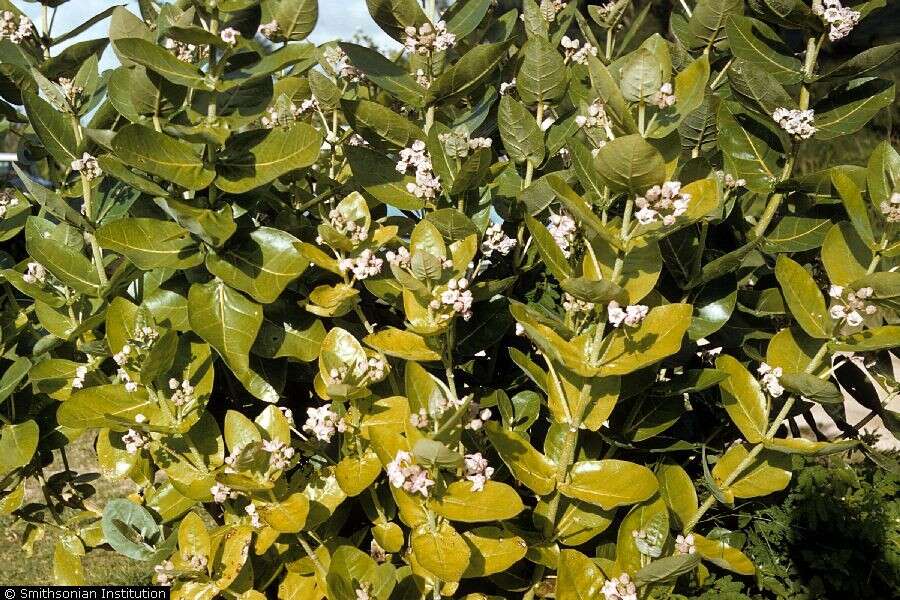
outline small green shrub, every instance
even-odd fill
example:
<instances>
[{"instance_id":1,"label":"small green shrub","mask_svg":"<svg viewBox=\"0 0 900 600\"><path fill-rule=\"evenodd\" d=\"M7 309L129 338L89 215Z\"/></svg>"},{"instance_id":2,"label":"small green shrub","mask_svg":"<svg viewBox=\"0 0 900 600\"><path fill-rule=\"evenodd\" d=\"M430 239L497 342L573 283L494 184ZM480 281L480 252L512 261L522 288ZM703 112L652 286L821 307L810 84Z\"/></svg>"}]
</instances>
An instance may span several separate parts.
<instances>
[{"instance_id":1,"label":"small green shrub","mask_svg":"<svg viewBox=\"0 0 900 600\"><path fill-rule=\"evenodd\" d=\"M38 28L8 0L0 0L0 109L21 157L17 180L2 195L0 510L26 522L31 539L44 529L55 530L54 581L71 585L85 581L82 556L100 546L148 563L177 598L302 598L340 600L429 598L662 598L683 592L725 598L795 584L762 549L769 536L803 549L809 496L835 485L832 477L808 470L768 528L742 517L742 506L786 489L793 477L793 458L869 452L854 426L841 420L838 363L883 359L898 343L900 156L887 141L866 149L867 166L832 164L808 173L797 167L803 149L855 134L894 101L894 83L877 75L899 52L896 44L876 45L825 70L817 58L884 3L715 0L679 3L656 33L649 4L460 0L438 17L432 0L366 0L373 18L405 51L391 59L358 43L305 43L317 20L316 0L140 0L138 16L118 7L54 36L48 0ZM90 435L103 477L132 482L136 493L96 506L91 476L68 465L66 446ZM791 432L817 403L844 426L842 439L807 441ZM809 594L834 585L823 557L800 553L779 567L810 574ZM109 36L56 49L85 27L108 18ZM863 385L856 398L892 428L897 418ZM120 65L101 74L98 57L109 44ZM878 505L876 487L860 487L860 506ZM836 521L851 530L859 517L849 505ZM38 483L41 501L24 501L27 482ZM845 566L867 561L861 550Z\"/></svg>"}]
</instances>

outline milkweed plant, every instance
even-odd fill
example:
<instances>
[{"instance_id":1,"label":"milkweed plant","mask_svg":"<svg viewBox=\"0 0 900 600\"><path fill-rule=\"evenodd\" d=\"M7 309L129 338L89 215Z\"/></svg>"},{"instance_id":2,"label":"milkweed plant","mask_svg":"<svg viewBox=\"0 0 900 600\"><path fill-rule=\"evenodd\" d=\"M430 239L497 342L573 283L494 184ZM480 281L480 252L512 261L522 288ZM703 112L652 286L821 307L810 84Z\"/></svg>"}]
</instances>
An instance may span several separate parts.
<instances>
[{"instance_id":1,"label":"milkweed plant","mask_svg":"<svg viewBox=\"0 0 900 600\"><path fill-rule=\"evenodd\" d=\"M40 23L23 16L20 1L0 0L0 113L19 160L0 197L2 378L0 382L0 511L24 522L26 544L45 531L55 534L53 578L64 585L84 583L83 555L102 546L147 564L176 598L381 600L427 598L532 598L628 600L669 597L722 572L751 581L758 569L742 548L736 507L787 488L794 457L866 452L858 436L813 441L799 436L793 419L844 400L832 373L838 363L883 355L898 345L900 156L887 140L869 149L867 165L835 165L805 173L796 166L823 141L854 135L894 100L894 82L877 76L896 59L900 44L874 44L849 60L824 62L884 0L845 5L833 0L684 0L665 8L667 22L655 33L650 2L457 0L439 15L432 0L365 0L373 20L401 48L388 56L364 44L304 42L318 20L317 0L139 0L137 13L113 7L65 33L53 32L51 14L64 0L42 0ZM103 478L127 482L120 497L98 504L90 475L69 463L65 449L76 440L90 440ZM107 36L71 44L71 39L103 21ZM109 47L115 67L101 71L99 57Z\"/></svg>"}]
</instances>

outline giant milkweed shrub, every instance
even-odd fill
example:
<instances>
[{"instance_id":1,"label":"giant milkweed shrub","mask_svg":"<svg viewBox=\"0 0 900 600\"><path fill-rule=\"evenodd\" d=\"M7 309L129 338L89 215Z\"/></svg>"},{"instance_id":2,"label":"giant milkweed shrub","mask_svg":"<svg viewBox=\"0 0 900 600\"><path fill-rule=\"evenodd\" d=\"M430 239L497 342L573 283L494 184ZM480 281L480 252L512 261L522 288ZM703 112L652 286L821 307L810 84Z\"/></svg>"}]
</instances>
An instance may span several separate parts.
<instances>
[{"instance_id":1,"label":"giant milkweed shrub","mask_svg":"<svg viewBox=\"0 0 900 600\"><path fill-rule=\"evenodd\" d=\"M898 344L900 157L887 141L873 148L867 166L831 165L815 172L797 172L797 156L815 153L816 142L852 135L894 101L894 84L876 75L896 57L898 45L876 45L847 60L822 61L881 0L843 8L837 0L701 0L668 7L615 2L458 0L439 17L413 0L366 0L373 19L405 49L391 59L361 44L304 42L318 20L316 0L179 0L170 4L139 1L140 17L117 7L60 36L26 19L10 0L0 0L2 117L18 143L17 182L2 193L2 350L0 469L3 512L58 535L54 567L57 583L83 582L81 556L100 545L155 565L156 577L179 597L370 599L524 597L632 599L665 596L714 573L753 576L732 510L789 486L793 455L815 456L864 450L857 439L808 441L787 425L818 403L840 412L832 366L849 353L868 358ZM135 493L97 506L88 477L67 462L66 445L85 436L92 441L103 477L134 482ZM57 46L109 16L108 38ZM109 44L119 66L100 73L98 57ZM647 33L662 13L669 20L658 33Z\"/></svg>"}]
</instances>

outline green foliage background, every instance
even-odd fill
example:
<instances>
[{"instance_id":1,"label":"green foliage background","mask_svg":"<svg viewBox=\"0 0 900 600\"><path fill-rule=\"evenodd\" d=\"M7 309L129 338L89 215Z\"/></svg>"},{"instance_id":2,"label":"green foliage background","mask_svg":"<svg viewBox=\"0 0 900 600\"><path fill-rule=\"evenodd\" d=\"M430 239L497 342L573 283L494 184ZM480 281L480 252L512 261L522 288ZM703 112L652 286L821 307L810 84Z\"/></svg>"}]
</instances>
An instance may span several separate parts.
<instances>
[{"instance_id":1,"label":"green foliage background","mask_svg":"<svg viewBox=\"0 0 900 600\"><path fill-rule=\"evenodd\" d=\"M887 597L898 585L896 457L874 452L864 424L876 416L896 436L894 360L898 342L900 158L892 142L898 41L884 0L856 3L850 37L831 39L821 5L792 0L702 0L666 6L657 3L459 0L438 16L434 1L366 0L375 22L408 50L390 58L358 43L309 44L319 11L315 0L188 0L105 11L68 33L51 31L53 2L43 2L41 23L30 23L11 0L0 0L0 114L21 159L0 200L2 302L0 316L0 513L17 527L27 552L50 532L55 584L83 584L95 558L110 550L143 564L179 598L390 599L423 598L750 598ZM798 428L819 406L841 432L805 440ZM810 111L810 136L777 122L780 110ZM63 46L72 36L98 22L108 22L109 37ZM870 412L863 422L847 422L846 393ZM102 483L74 455L85 448L95 457ZM109 45L120 65L101 73L98 57Z\"/></svg>"}]
</instances>

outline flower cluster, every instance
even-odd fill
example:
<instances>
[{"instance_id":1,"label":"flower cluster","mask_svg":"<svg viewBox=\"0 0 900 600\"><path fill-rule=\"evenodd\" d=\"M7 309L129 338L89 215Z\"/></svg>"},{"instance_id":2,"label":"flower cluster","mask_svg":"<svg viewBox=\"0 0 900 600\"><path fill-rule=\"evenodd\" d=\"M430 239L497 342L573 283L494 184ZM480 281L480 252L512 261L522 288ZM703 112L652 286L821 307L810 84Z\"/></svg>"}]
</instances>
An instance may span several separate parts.
<instances>
[{"instance_id":1,"label":"flower cluster","mask_svg":"<svg viewBox=\"0 0 900 600\"><path fill-rule=\"evenodd\" d=\"M267 108L266 115L260 118L260 122L263 127L267 129L272 129L278 126L286 127L294 123L306 112L318 108L318 101L313 97L302 101L299 108L295 103L291 103L283 107L272 106Z\"/></svg>"},{"instance_id":2,"label":"flower cluster","mask_svg":"<svg viewBox=\"0 0 900 600\"><path fill-rule=\"evenodd\" d=\"M128 454L135 454L145 447L149 444L149 439L140 432L133 429L129 429L126 434L121 437L122 441Z\"/></svg>"},{"instance_id":3,"label":"flower cluster","mask_svg":"<svg viewBox=\"0 0 900 600\"><path fill-rule=\"evenodd\" d=\"M34 285L38 283L42 285L46 283L47 271L40 263L34 262L27 263L26 271L23 275L23 279L26 283Z\"/></svg>"},{"instance_id":4,"label":"flower cluster","mask_svg":"<svg viewBox=\"0 0 900 600\"><path fill-rule=\"evenodd\" d=\"M742 178L735 179L731 174L724 174L724 185L727 189L731 189L731 190L746 186L746 180Z\"/></svg>"},{"instance_id":5,"label":"flower cluster","mask_svg":"<svg viewBox=\"0 0 900 600\"><path fill-rule=\"evenodd\" d=\"M365 226L347 218L336 208L329 210L329 224L338 232L348 237L352 243L357 244L368 240L368 231ZM322 244L321 238L317 238L317 243Z\"/></svg>"},{"instance_id":6,"label":"flower cluster","mask_svg":"<svg viewBox=\"0 0 900 600\"><path fill-rule=\"evenodd\" d=\"M439 52L444 51L454 46L456 42L456 36L447 31L445 21L439 21L433 25L430 23L425 23L417 28L413 26L406 26L405 31L406 37L404 45L405 49L413 53L425 56L435 52Z\"/></svg>"},{"instance_id":7,"label":"flower cluster","mask_svg":"<svg viewBox=\"0 0 900 600\"><path fill-rule=\"evenodd\" d=\"M102 175L102 171L96 158L89 153L85 152L81 158L72 161L71 166L72 170L78 172L82 175L89 181L96 179Z\"/></svg>"},{"instance_id":8,"label":"flower cluster","mask_svg":"<svg viewBox=\"0 0 900 600\"><path fill-rule=\"evenodd\" d=\"M352 272L354 277L358 280L362 280L367 278L376 276L381 272L384 260L378 257L369 249L364 249L357 258L344 258L339 263L339 269L343 272Z\"/></svg>"},{"instance_id":9,"label":"flower cluster","mask_svg":"<svg viewBox=\"0 0 900 600\"><path fill-rule=\"evenodd\" d=\"M888 223L896 223L900 222L900 192L893 192L889 200L883 201L880 205L881 213L885 216Z\"/></svg>"},{"instance_id":10,"label":"flower cluster","mask_svg":"<svg viewBox=\"0 0 900 600\"><path fill-rule=\"evenodd\" d=\"M687 211L692 195L681 192L681 183L677 181L666 181L662 186L656 185L649 189L643 196L636 199L635 204L639 210L634 214L640 224L649 224L661 218L663 224L669 226L675 223L676 219Z\"/></svg>"},{"instance_id":11,"label":"flower cluster","mask_svg":"<svg viewBox=\"0 0 900 600\"><path fill-rule=\"evenodd\" d=\"M371 584L367 582L360 582L358 587L355 590L356 600L371 600L371 596L372 588Z\"/></svg>"},{"instance_id":12,"label":"flower cluster","mask_svg":"<svg viewBox=\"0 0 900 600\"><path fill-rule=\"evenodd\" d=\"M608 321L615 327L619 327L623 324L628 327L636 327L642 322L649 312L648 306L644 305L628 305L623 309L619 303L613 300L607 305Z\"/></svg>"},{"instance_id":13,"label":"flower cluster","mask_svg":"<svg viewBox=\"0 0 900 600\"><path fill-rule=\"evenodd\" d=\"M0 41L4 40L8 40L17 45L28 39L33 38L36 32L32 21L24 15L18 16L11 11L6 10L0 13Z\"/></svg>"},{"instance_id":14,"label":"flower cluster","mask_svg":"<svg viewBox=\"0 0 900 600\"><path fill-rule=\"evenodd\" d=\"M780 382L783 372L782 367L772 367L763 361L756 371L761 375L761 384L765 387L767 392L771 397L776 398L780 397L785 391Z\"/></svg>"},{"instance_id":15,"label":"flower cluster","mask_svg":"<svg viewBox=\"0 0 900 600\"><path fill-rule=\"evenodd\" d=\"M560 43L564 50L566 62L571 62L583 65L587 65L589 56L597 57L598 53L598 49L587 41L582 44L581 40L569 38L568 36L563 36Z\"/></svg>"},{"instance_id":16,"label":"flower cluster","mask_svg":"<svg viewBox=\"0 0 900 600\"><path fill-rule=\"evenodd\" d=\"M505 234L500 223L492 223L486 230L481 246L481 250L485 257L490 257L496 252L501 255L506 256L516 246L517 242L515 239L511 238Z\"/></svg>"},{"instance_id":17,"label":"flower cluster","mask_svg":"<svg viewBox=\"0 0 900 600\"><path fill-rule=\"evenodd\" d=\"M280 28L277 20L274 19L269 22L260 24L257 31L259 35L267 39L271 40L277 36L280 32Z\"/></svg>"},{"instance_id":18,"label":"flower cluster","mask_svg":"<svg viewBox=\"0 0 900 600\"><path fill-rule=\"evenodd\" d=\"M567 292L564 292L562 306L569 313L575 314L582 313L590 313L595 308L595 304L590 302L579 299Z\"/></svg>"},{"instance_id":19,"label":"flower cluster","mask_svg":"<svg viewBox=\"0 0 900 600\"><path fill-rule=\"evenodd\" d=\"M295 453L295 449L279 440L265 440L262 444L262 449L270 454L270 466L274 469L278 470L286 468L289 464Z\"/></svg>"},{"instance_id":20,"label":"flower cluster","mask_svg":"<svg viewBox=\"0 0 900 600\"><path fill-rule=\"evenodd\" d=\"M400 173L405 174L411 166L415 169L415 183L411 182L407 183L407 190L419 198L433 199L441 190L440 178L434 174L431 158L427 151L425 142L417 139L411 146L400 151L400 158L395 169Z\"/></svg>"},{"instance_id":21,"label":"flower cluster","mask_svg":"<svg viewBox=\"0 0 900 600\"><path fill-rule=\"evenodd\" d=\"M630 579L628 573L622 573L619 577L606 580L601 589L601 593L605 596L605 600L637 600L636 586Z\"/></svg>"},{"instance_id":22,"label":"flower cluster","mask_svg":"<svg viewBox=\"0 0 900 600\"><path fill-rule=\"evenodd\" d=\"M774 111L772 117L779 126L791 135L799 139L809 139L815 134L817 130L814 126L814 112L811 108L807 110L789 109L781 107Z\"/></svg>"},{"instance_id":23,"label":"flower cluster","mask_svg":"<svg viewBox=\"0 0 900 600\"><path fill-rule=\"evenodd\" d=\"M596 13L600 20L608 24L612 17L614 17L616 13L617 4L615 0L611 0L611 1L596 7Z\"/></svg>"},{"instance_id":24,"label":"flower cluster","mask_svg":"<svg viewBox=\"0 0 900 600\"><path fill-rule=\"evenodd\" d=\"M412 456L407 452L402 450L397 452L394 460L387 464L386 470L389 481L393 487L403 489L412 495L418 493L427 498L429 493L428 488L436 483L428 477L428 472L420 466L412 462Z\"/></svg>"},{"instance_id":25,"label":"flower cluster","mask_svg":"<svg viewBox=\"0 0 900 600\"><path fill-rule=\"evenodd\" d=\"M651 98L651 103L662 109L673 106L676 102L676 97L674 93L673 87L670 82L665 82L660 88Z\"/></svg>"},{"instance_id":26,"label":"flower cluster","mask_svg":"<svg viewBox=\"0 0 900 600\"><path fill-rule=\"evenodd\" d=\"M587 107L587 115L580 115L576 116L575 121L576 125L580 128L601 128L606 129L611 125L602 100L598 98Z\"/></svg>"},{"instance_id":27,"label":"flower cluster","mask_svg":"<svg viewBox=\"0 0 900 600\"><path fill-rule=\"evenodd\" d=\"M73 80L61 76L56 82L66 98L69 105L73 107L77 106L85 89L81 86L78 86L74 84Z\"/></svg>"},{"instance_id":28,"label":"flower cluster","mask_svg":"<svg viewBox=\"0 0 900 600\"><path fill-rule=\"evenodd\" d=\"M471 138L463 131L452 131L454 132L443 133L438 135L438 139L443 145L447 155L459 158L463 158L469 155L470 151L481 149L488 149L492 147L493 139L485 137L477 137Z\"/></svg>"},{"instance_id":29,"label":"flower cluster","mask_svg":"<svg viewBox=\"0 0 900 600\"><path fill-rule=\"evenodd\" d=\"M865 302L873 295L873 289L869 287L864 287L855 291L846 289L842 286L832 285L829 290L829 296L837 301L831 307L829 312L832 318L838 320L845 320L848 326L856 327L862 324L866 316L873 315L877 310L877 306Z\"/></svg>"},{"instance_id":30,"label":"flower cluster","mask_svg":"<svg viewBox=\"0 0 900 600\"><path fill-rule=\"evenodd\" d=\"M675 545L675 550L677 554L696 554L695 539L691 533L686 536L680 534L676 536Z\"/></svg>"},{"instance_id":31,"label":"flower cluster","mask_svg":"<svg viewBox=\"0 0 900 600\"><path fill-rule=\"evenodd\" d=\"M180 383L176 378L171 378L168 383L170 390L172 391L171 400L175 406L179 407L190 404L194 401L194 394L195 390L189 380L182 380Z\"/></svg>"},{"instance_id":32,"label":"flower cluster","mask_svg":"<svg viewBox=\"0 0 900 600\"><path fill-rule=\"evenodd\" d=\"M175 568L173 563L170 559L154 566L154 576L157 583L162 586L170 586L172 580L175 576Z\"/></svg>"},{"instance_id":33,"label":"flower cluster","mask_svg":"<svg viewBox=\"0 0 900 600\"><path fill-rule=\"evenodd\" d=\"M447 282L445 290L440 293L439 299L432 300L429 306L433 311L439 311L443 307L450 307L452 311L462 317L467 321L471 318L472 314L471 310L474 299L471 292L468 288L468 280L464 278L458 279L451 279Z\"/></svg>"},{"instance_id":34,"label":"flower cluster","mask_svg":"<svg viewBox=\"0 0 900 600\"><path fill-rule=\"evenodd\" d=\"M214 502L221 504L228 500L233 500L238 497L238 493L236 492L230 487L224 484L217 482L210 489L210 493L212 494Z\"/></svg>"},{"instance_id":35,"label":"flower cluster","mask_svg":"<svg viewBox=\"0 0 900 600\"><path fill-rule=\"evenodd\" d=\"M486 422L490 420L492 414L490 408L480 408L477 404L471 403L468 408L469 408L468 422L465 426L465 429L473 431L477 431L481 430Z\"/></svg>"},{"instance_id":36,"label":"flower cluster","mask_svg":"<svg viewBox=\"0 0 900 600\"><path fill-rule=\"evenodd\" d=\"M567 0L541 0L540 7L540 11L543 17L549 22L554 22L558 13L564 9L568 3Z\"/></svg>"},{"instance_id":37,"label":"flower cluster","mask_svg":"<svg viewBox=\"0 0 900 600\"><path fill-rule=\"evenodd\" d=\"M12 191L8 189L0 190L0 220L5 218L10 208L18 206L19 200Z\"/></svg>"},{"instance_id":38,"label":"flower cluster","mask_svg":"<svg viewBox=\"0 0 900 600\"><path fill-rule=\"evenodd\" d=\"M189 63L204 59L208 53L206 46L192 44L171 39L165 40L165 48L174 54L178 60Z\"/></svg>"},{"instance_id":39,"label":"flower cluster","mask_svg":"<svg viewBox=\"0 0 900 600\"><path fill-rule=\"evenodd\" d=\"M558 247L566 258L570 257L577 233L577 224L571 216L564 214L551 214L547 224L547 228Z\"/></svg>"},{"instance_id":40,"label":"flower cluster","mask_svg":"<svg viewBox=\"0 0 900 600\"><path fill-rule=\"evenodd\" d=\"M238 39L241 35L237 29L229 27L224 29L220 32L220 39L226 44L231 47L235 47L238 43Z\"/></svg>"},{"instance_id":41,"label":"flower cluster","mask_svg":"<svg viewBox=\"0 0 900 600\"><path fill-rule=\"evenodd\" d=\"M485 484L491 477L495 469L490 466L487 460L479 453L467 454L464 457L464 476L468 481L472 482L472 491L479 492L483 490Z\"/></svg>"},{"instance_id":42,"label":"flower cluster","mask_svg":"<svg viewBox=\"0 0 900 600\"><path fill-rule=\"evenodd\" d=\"M344 421L338 417L338 415L332 411L330 405L323 405L317 408L311 407L307 408L307 419L302 428L303 430L315 436L318 440L329 443L336 432L344 430Z\"/></svg>"},{"instance_id":43,"label":"flower cluster","mask_svg":"<svg viewBox=\"0 0 900 600\"><path fill-rule=\"evenodd\" d=\"M350 64L346 53L337 45L327 47L323 52L323 56L325 60L338 76L351 82L358 82L363 80L365 76L360 70Z\"/></svg>"},{"instance_id":44,"label":"flower cluster","mask_svg":"<svg viewBox=\"0 0 900 600\"><path fill-rule=\"evenodd\" d=\"M840 0L823 0L822 4L818 2L813 2L813 13L821 17L825 24L829 25L829 38L832 42L837 41L847 36L858 23L861 17L861 13L850 8L842 6Z\"/></svg>"},{"instance_id":45,"label":"flower cluster","mask_svg":"<svg viewBox=\"0 0 900 600\"><path fill-rule=\"evenodd\" d=\"M256 505L251 501L244 509L245 513L250 517L251 522L251 526L258 529L262 527L262 523Z\"/></svg>"},{"instance_id":46,"label":"flower cluster","mask_svg":"<svg viewBox=\"0 0 900 600\"><path fill-rule=\"evenodd\" d=\"M516 78L512 78L509 82L503 82L501 83L499 92L501 95L505 95L511 90L516 88L517 83Z\"/></svg>"},{"instance_id":47,"label":"flower cluster","mask_svg":"<svg viewBox=\"0 0 900 600\"><path fill-rule=\"evenodd\" d=\"M352 372L353 377L357 379L359 386L364 386L368 384L382 380L386 375L387 364L381 357L368 357L367 359L358 361L354 366L351 373L347 366L336 367L331 369L327 375L326 382L332 385L343 384Z\"/></svg>"},{"instance_id":48,"label":"flower cluster","mask_svg":"<svg viewBox=\"0 0 900 600\"><path fill-rule=\"evenodd\" d=\"M385 252L385 257L391 265L395 266L395 267L408 269L410 267L411 255L406 247L400 246L396 252L392 251Z\"/></svg>"},{"instance_id":49,"label":"flower cluster","mask_svg":"<svg viewBox=\"0 0 900 600\"><path fill-rule=\"evenodd\" d=\"M424 408L420 408L418 412L411 413L409 421L412 426L418 429L428 429L430 422L427 410Z\"/></svg>"},{"instance_id":50,"label":"flower cluster","mask_svg":"<svg viewBox=\"0 0 900 600\"><path fill-rule=\"evenodd\" d=\"M70 386L74 389L79 389L83 388L86 376L88 372L87 367L83 365L79 365L76 369L75 376Z\"/></svg>"}]
</instances>

